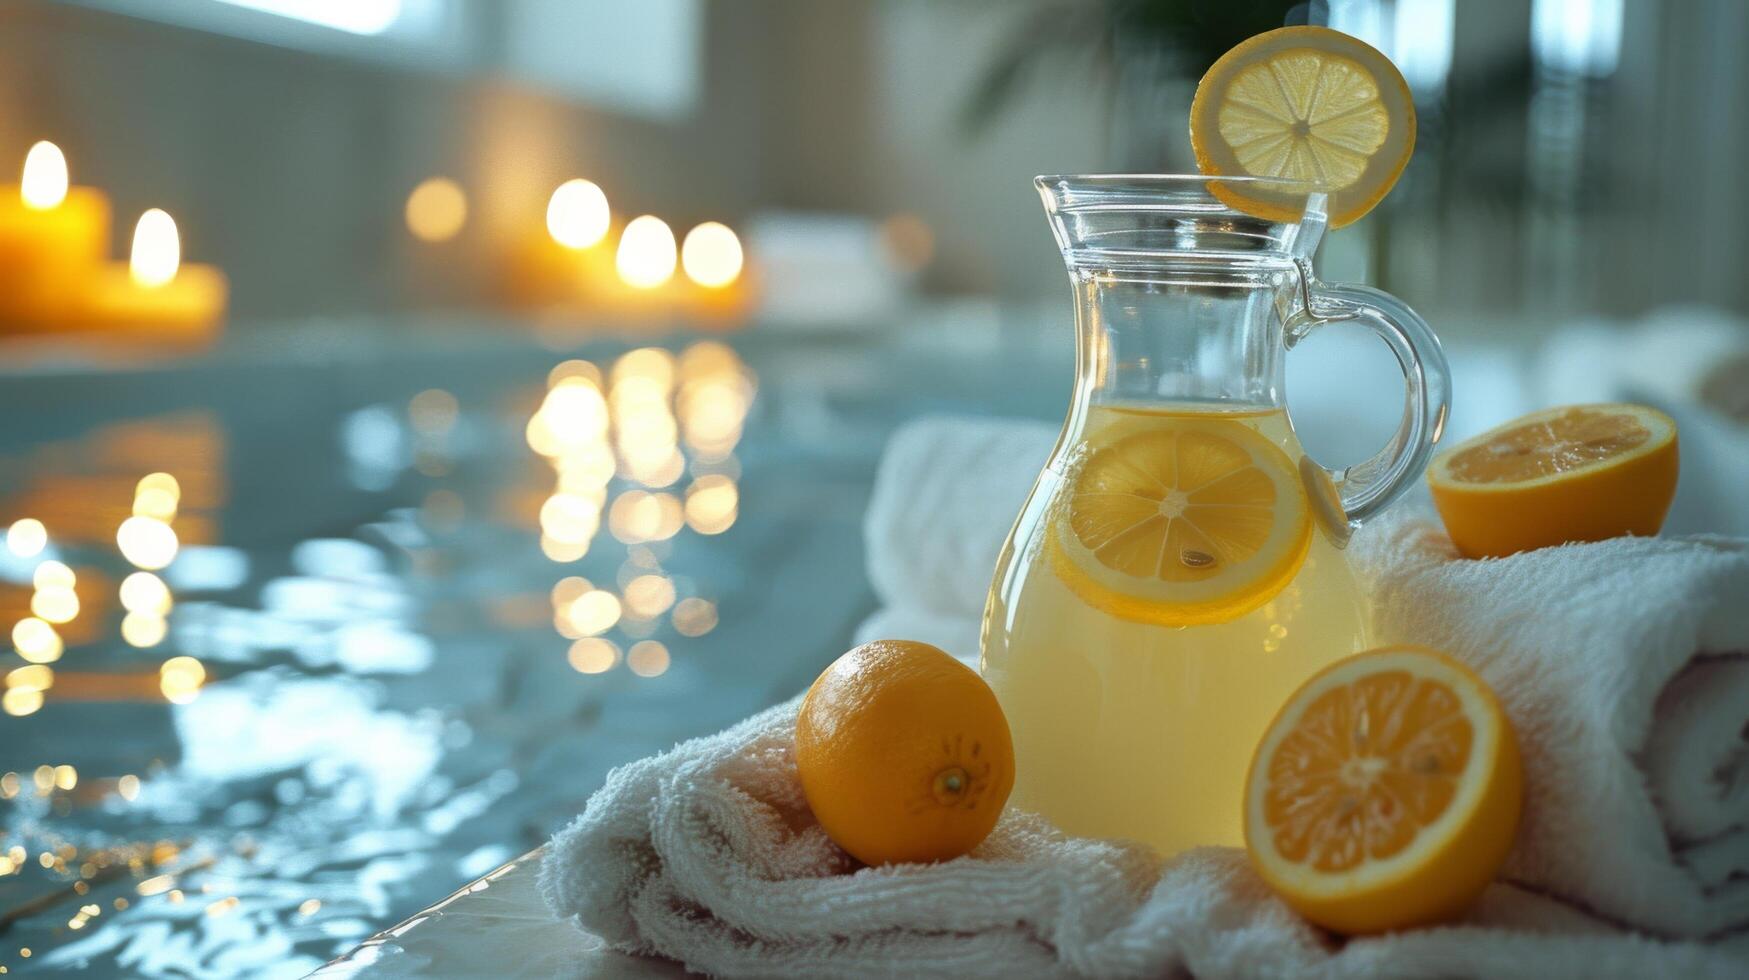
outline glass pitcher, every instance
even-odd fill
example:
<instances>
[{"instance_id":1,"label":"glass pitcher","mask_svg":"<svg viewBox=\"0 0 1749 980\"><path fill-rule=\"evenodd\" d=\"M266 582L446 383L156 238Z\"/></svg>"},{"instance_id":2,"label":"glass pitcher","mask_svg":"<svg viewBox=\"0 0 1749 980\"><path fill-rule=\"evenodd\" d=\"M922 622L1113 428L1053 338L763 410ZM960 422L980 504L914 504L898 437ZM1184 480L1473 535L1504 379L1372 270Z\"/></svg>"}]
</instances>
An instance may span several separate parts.
<instances>
[{"instance_id":1,"label":"glass pitcher","mask_svg":"<svg viewBox=\"0 0 1749 980\"><path fill-rule=\"evenodd\" d=\"M1012 724L1017 760L1016 805L1042 813L1071 834L1141 840L1167 855L1195 845L1240 845L1242 785L1254 746L1287 696L1320 667L1368 646L1368 608L1342 552L1351 531L1401 494L1422 472L1446 417L1449 385L1444 357L1427 323L1394 297L1366 286L1320 284L1309 263L1326 223L1323 195L1286 182L1198 176L1053 176L1036 180L1076 296L1077 378L1064 430L1001 552L982 626L982 668ZM1364 324L1389 343L1406 376L1406 409L1395 436L1377 456L1341 471L1326 471L1302 451L1285 407L1283 371L1286 352L1309 332L1334 319ZM1225 205L1241 180L1245 199L1279 201L1264 218Z\"/></svg>"}]
</instances>

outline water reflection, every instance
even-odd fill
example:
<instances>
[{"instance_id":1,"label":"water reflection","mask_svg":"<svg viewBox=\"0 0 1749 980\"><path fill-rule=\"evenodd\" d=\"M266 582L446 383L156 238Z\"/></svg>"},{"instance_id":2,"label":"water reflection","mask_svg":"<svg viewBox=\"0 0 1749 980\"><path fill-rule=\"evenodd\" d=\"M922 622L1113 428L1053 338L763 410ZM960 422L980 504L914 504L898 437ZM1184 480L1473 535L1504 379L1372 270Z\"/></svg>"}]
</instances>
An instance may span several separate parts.
<instances>
[{"instance_id":1,"label":"water reflection","mask_svg":"<svg viewBox=\"0 0 1749 980\"><path fill-rule=\"evenodd\" d=\"M676 353L655 346L623 353L606 369L586 359L565 360L550 371L544 396L525 427L527 445L552 465L555 490L540 503L537 516L542 554L556 563L573 564L586 560L603 526L626 548L626 562L616 580L618 594L571 575L559 580L552 592L554 630L570 641L565 658L580 674L605 674L621 662L620 644L605 636L614 630L632 643L622 659L636 676L657 677L668 671L671 652L656 636L671 609L673 631L683 637L701 636L715 626L715 606L701 596L682 596L675 580L663 571L651 546L665 546L687 528L701 535L718 535L732 527L739 513L739 466L734 457L756 389L753 374L727 344L702 340ZM673 490L691 470L693 477L682 492Z\"/></svg>"},{"instance_id":2,"label":"water reflection","mask_svg":"<svg viewBox=\"0 0 1749 980\"><path fill-rule=\"evenodd\" d=\"M29 558L41 553L47 543L46 529L41 521L31 518L22 518L10 524L6 536L6 545L13 555L22 558Z\"/></svg>"},{"instance_id":3,"label":"water reflection","mask_svg":"<svg viewBox=\"0 0 1749 980\"><path fill-rule=\"evenodd\" d=\"M211 413L189 412L110 425L0 461L13 478L0 495L0 626L15 651L0 668L0 828L0 921L23 905L0 966L151 976L298 976L464 877L485 873L575 806L577 758L603 758L579 719L616 733L618 761L661 747L676 716L674 694L703 691L698 640L718 623L709 563L733 566L721 538L740 510L738 446L757 390L752 373L727 346L712 342L560 362L524 401L431 382L330 408L318 443L262 450L260 438L230 438ZM518 771L571 774L518 792Z\"/></svg>"}]
</instances>

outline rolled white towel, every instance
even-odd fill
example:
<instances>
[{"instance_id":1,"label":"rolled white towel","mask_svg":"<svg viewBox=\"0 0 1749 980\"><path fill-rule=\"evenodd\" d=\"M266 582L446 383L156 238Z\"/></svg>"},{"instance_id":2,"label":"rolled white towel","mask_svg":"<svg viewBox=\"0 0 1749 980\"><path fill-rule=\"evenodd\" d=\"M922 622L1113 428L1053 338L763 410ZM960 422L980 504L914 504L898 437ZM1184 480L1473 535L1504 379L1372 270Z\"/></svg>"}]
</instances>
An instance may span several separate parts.
<instances>
[{"instance_id":1,"label":"rolled white towel","mask_svg":"<svg viewBox=\"0 0 1749 980\"><path fill-rule=\"evenodd\" d=\"M1749 749L1744 730L1749 712L1749 656L1698 658L1666 686L1655 707L1655 721L1644 752L1644 763L1650 785L1672 839L1684 842L1703 842L1726 836L1740 837L1749 845Z\"/></svg>"},{"instance_id":2,"label":"rolled white towel","mask_svg":"<svg viewBox=\"0 0 1749 980\"><path fill-rule=\"evenodd\" d=\"M1459 559L1437 521L1411 513L1359 534L1348 553L1369 581L1379 640L1427 644L1450 652L1476 668L1498 693L1519 735L1526 773L1526 807L1517 845L1504 872L1508 878L1576 902L1618 920L1669 935L1700 937L1749 928L1749 744L1743 736L1749 713L1749 541L1708 536L1681 539L1627 538L1550 548L1485 562Z\"/></svg>"},{"instance_id":3,"label":"rolled white towel","mask_svg":"<svg viewBox=\"0 0 1749 980\"><path fill-rule=\"evenodd\" d=\"M882 456L864 524L867 568L873 587L884 604L949 615L981 615L994 569L995 559L1054 443L1056 429L1043 423L1006 419L936 416L909 423L894 434Z\"/></svg>"},{"instance_id":4,"label":"rolled white towel","mask_svg":"<svg viewBox=\"0 0 1749 980\"><path fill-rule=\"evenodd\" d=\"M553 912L625 951L665 956L712 975L774 977L1144 977L1505 978L1682 976L1700 978L1740 976L1744 961L1720 947L1633 937L1523 890L1495 885L1462 925L1336 943L1298 918L1265 888L1240 850L1198 849L1164 863L1141 846L1064 837L1038 818L1011 810L973 855L940 864L861 868L827 839L806 806L793 760L795 698L729 729L617 770L574 822L554 837L540 866L539 887Z\"/></svg>"}]
</instances>

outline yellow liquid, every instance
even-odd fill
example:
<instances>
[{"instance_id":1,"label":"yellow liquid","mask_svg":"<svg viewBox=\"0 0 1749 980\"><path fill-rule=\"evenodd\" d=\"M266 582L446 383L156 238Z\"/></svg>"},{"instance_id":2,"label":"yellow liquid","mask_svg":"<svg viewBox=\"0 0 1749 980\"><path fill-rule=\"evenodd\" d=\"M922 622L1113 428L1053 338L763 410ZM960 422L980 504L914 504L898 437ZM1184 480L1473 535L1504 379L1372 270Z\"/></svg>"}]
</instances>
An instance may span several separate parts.
<instances>
[{"instance_id":1,"label":"yellow liquid","mask_svg":"<svg viewBox=\"0 0 1749 980\"><path fill-rule=\"evenodd\" d=\"M1018 769L1013 804L1042 814L1073 835L1137 839L1168 855L1198 845L1242 845L1242 787L1254 748L1285 699L1316 670L1367 646L1367 611L1349 566L1325 532L1314 524L1309 554L1293 579L1264 606L1226 622L1172 628L1124 619L1087 603L1053 572L1047 539L1057 532L1057 499L1069 475L1055 469L1078 456L1071 445L1042 474L999 561L983 624L982 672L996 692L1012 729ZM1224 411L1201 405L1132 407L1092 406L1078 439L1096 441L1100 431L1122 419L1124 425L1189 418L1251 428L1275 443L1296 465L1304 455L1283 410Z\"/></svg>"}]
</instances>

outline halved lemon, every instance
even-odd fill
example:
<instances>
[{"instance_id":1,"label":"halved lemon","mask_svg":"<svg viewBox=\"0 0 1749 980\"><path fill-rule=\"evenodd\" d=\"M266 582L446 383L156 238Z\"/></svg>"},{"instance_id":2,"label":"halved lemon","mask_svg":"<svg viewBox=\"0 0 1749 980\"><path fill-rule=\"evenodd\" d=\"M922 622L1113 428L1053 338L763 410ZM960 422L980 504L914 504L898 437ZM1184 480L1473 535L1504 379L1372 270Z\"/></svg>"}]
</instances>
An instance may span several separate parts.
<instances>
[{"instance_id":1,"label":"halved lemon","mask_svg":"<svg viewBox=\"0 0 1749 980\"><path fill-rule=\"evenodd\" d=\"M1295 466L1281 448L1239 420L1189 413L1112 426L1088 443L1056 505L1050 551L1056 573L1087 603L1126 619L1175 626L1225 621L1255 609L1276 595L1298 572L1310 545L1310 513Z\"/></svg>"},{"instance_id":2,"label":"halved lemon","mask_svg":"<svg viewBox=\"0 0 1749 980\"><path fill-rule=\"evenodd\" d=\"M1674 421L1655 409L1635 404L1594 404L1553 408L1524 416L1456 445L1435 458L1427 473L1431 494L1457 550L1469 557L1499 557L1546 546L1626 535L1656 535L1674 498L1679 466L1677 433Z\"/></svg>"},{"instance_id":3,"label":"halved lemon","mask_svg":"<svg viewBox=\"0 0 1749 980\"><path fill-rule=\"evenodd\" d=\"M1448 656L1426 648L1398 647L1361 653L1324 669L1290 697L1260 742L1246 779L1245 838L1255 866L1269 885L1308 920L1345 934L1370 933L1443 921L1460 914L1486 887L1510 851L1522 807L1522 770L1514 734L1494 694L1472 670Z\"/></svg>"},{"instance_id":4,"label":"halved lemon","mask_svg":"<svg viewBox=\"0 0 1749 980\"><path fill-rule=\"evenodd\" d=\"M1201 172L1213 176L1245 175L1307 182L1328 194L1331 227L1341 227L1364 216L1389 192L1409 160L1415 141L1415 113L1408 84L1386 56L1357 38L1323 27L1294 25L1248 38L1216 61L1199 82L1190 114L1190 140ZM1274 220L1297 221L1304 207L1305 192L1270 185L1213 181L1210 192L1234 208Z\"/></svg>"}]
</instances>

